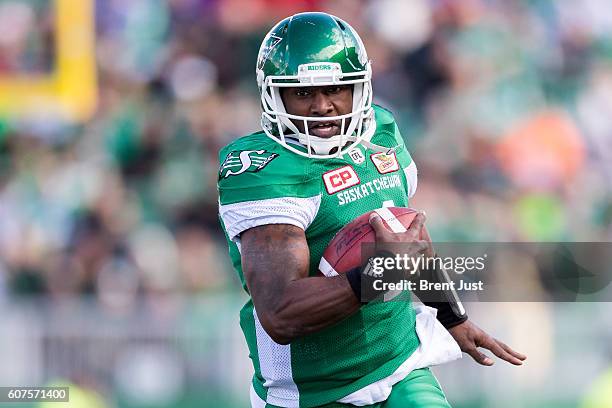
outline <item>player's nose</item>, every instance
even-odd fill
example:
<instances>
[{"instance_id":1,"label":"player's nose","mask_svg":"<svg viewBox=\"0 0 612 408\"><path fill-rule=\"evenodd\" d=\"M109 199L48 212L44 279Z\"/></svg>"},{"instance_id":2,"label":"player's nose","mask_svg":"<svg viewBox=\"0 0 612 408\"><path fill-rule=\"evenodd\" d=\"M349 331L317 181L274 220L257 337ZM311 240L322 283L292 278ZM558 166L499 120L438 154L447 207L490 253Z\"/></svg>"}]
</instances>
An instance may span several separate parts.
<instances>
[{"instance_id":1,"label":"player's nose","mask_svg":"<svg viewBox=\"0 0 612 408\"><path fill-rule=\"evenodd\" d=\"M310 116L330 116L334 115L334 110L335 108L330 97L326 93L321 90L317 90L314 94L311 102L310 111Z\"/></svg>"}]
</instances>

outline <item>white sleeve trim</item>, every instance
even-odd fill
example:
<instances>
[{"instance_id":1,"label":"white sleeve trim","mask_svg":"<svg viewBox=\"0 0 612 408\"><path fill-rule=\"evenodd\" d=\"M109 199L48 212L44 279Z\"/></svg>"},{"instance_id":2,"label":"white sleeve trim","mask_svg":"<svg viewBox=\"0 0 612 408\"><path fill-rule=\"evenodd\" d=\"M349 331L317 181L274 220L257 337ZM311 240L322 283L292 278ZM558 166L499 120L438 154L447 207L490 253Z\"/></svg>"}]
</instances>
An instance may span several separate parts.
<instances>
[{"instance_id":1,"label":"white sleeve trim","mask_svg":"<svg viewBox=\"0 0 612 408\"><path fill-rule=\"evenodd\" d=\"M408 186L408 198L412 198L416 192L418 181L418 172L417 167L414 161L412 161L409 166L403 169L405 174Z\"/></svg>"},{"instance_id":2,"label":"white sleeve trim","mask_svg":"<svg viewBox=\"0 0 612 408\"><path fill-rule=\"evenodd\" d=\"M248 201L225 205L220 205L220 214L230 239L236 241L238 236L244 231L257 226L271 224L288 224L296 226L306 230L313 221L319 209L321 201L321 194L308 198L285 197L252 201Z\"/></svg>"}]
</instances>

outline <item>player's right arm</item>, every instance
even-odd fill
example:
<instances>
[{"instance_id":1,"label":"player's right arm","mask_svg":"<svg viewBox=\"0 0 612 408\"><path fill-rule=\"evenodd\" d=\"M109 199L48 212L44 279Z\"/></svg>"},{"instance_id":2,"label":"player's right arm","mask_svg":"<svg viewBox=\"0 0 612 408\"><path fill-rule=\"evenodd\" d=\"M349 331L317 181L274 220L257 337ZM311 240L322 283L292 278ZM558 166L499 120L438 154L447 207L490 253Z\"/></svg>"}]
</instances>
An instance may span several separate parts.
<instances>
[{"instance_id":1,"label":"player's right arm","mask_svg":"<svg viewBox=\"0 0 612 408\"><path fill-rule=\"evenodd\" d=\"M272 224L254 227L241 233L241 252L243 273L259 319L263 327L271 338L279 344L287 344L299 337L315 332L332 325L353 314L359 309L360 303L354 293L345 275L330 277L308 277L309 263L309 251L304 230L293 225L283 224Z\"/></svg>"},{"instance_id":2,"label":"player's right arm","mask_svg":"<svg viewBox=\"0 0 612 408\"><path fill-rule=\"evenodd\" d=\"M346 277L309 277L310 255L305 233L317 215L321 199L321 183L319 177L309 177L310 162L279 149L278 145L262 135L255 134L238 140L220 152L220 169L218 183L221 221L228 239L232 261L240 268L259 320L263 328L274 341L280 344L287 344L297 338L323 329L336 323L357 311L360 305Z\"/></svg>"}]
</instances>

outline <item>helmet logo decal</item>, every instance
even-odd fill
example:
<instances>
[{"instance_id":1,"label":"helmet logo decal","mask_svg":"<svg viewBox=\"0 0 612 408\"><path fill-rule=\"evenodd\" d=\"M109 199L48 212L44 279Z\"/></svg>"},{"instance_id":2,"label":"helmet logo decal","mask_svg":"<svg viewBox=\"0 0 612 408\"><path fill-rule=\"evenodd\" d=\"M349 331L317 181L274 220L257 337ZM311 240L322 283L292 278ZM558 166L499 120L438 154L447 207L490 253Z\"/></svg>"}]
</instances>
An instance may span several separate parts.
<instances>
[{"instance_id":1,"label":"helmet logo decal","mask_svg":"<svg viewBox=\"0 0 612 408\"><path fill-rule=\"evenodd\" d=\"M237 175L247 172L257 172L261 170L271 162L275 158L279 155L275 153L270 153L265 150L245 150L243 151L231 151L220 166L219 174L222 178L226 178L230 176Z\"/></svg>"},{"instance_id":2,"label":"helmet logo decal","mask_svg":"<svg viewBox=\"0 0 612 408\"><path fill-rule=\"evenodd\" d=\"M262 69L265 62L268 58L275 47L281 42L283 38L272 33L269 37L269 41L262 52L262 56L258 64L258 69Z\"/></svg>"}]
</instances>

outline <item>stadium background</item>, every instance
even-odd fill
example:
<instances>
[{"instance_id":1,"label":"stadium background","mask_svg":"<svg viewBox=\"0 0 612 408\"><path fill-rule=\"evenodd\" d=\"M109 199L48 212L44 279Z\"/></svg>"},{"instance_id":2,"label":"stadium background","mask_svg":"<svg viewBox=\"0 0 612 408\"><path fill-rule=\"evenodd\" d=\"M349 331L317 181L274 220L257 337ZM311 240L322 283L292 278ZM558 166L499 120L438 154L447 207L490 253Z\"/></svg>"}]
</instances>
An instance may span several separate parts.
<instances>
[{"instance_id":1,"label":"stadium background","mask_svg":"<svg viewBox=\"0 0 612 408\"><path fill-rule=\"evenodd\" d=\"M610 241L612 233L612 18L607 1L395 0L129 0L0 0L0 385L74 384L72 407L246 407L250 365L236 316L245 297L232 271L217 218L216 178L218 149L230 140L258 129L259 109L254 67L259 44L270 25L284 16L307 10L324 10L348 20L362 36L373 63L375 100L394 112L420 171L419 189L412 205L427 210L429 230L436 241ZM435 370L454 407L609 407L612 402L612 308L604 303L485 303L468 305L477 323L530 357L520 369L499 362L492 368L479 367L468 357ZM528 271L513 290L541 290L533 260L525 257L506 270L510 282L514 270Z\"/></svg>"}]
</instances>

